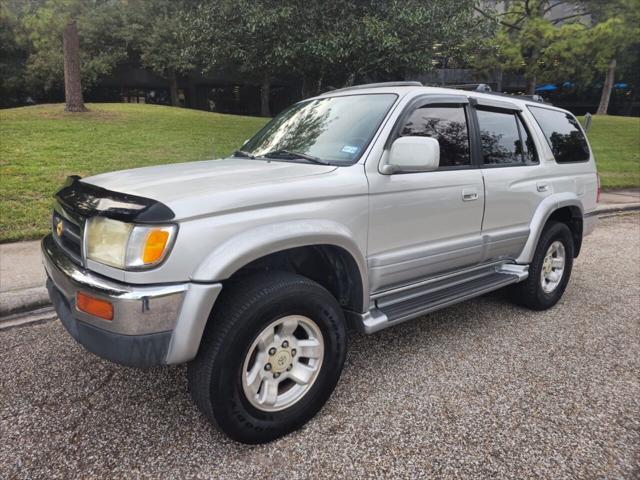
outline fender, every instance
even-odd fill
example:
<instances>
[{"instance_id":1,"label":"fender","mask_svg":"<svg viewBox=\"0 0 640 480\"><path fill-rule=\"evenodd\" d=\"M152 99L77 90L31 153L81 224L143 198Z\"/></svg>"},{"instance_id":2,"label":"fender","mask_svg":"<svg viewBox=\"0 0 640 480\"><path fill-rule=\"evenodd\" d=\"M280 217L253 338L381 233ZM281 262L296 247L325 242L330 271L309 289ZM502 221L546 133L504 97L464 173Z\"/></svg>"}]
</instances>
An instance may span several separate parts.
<instances>
[{"instance_id":1,"label":"fender","mask_svg":"<svg viewBox=\"0 0 640 480\"><path fill-rule=\"evenodd\" d=\"M584 209L581 200L577 197L575 193L563 192L546 197L538 206L533 216L530 226L530 232L529 237L520 255L515 262L519 264L528 264L532 261L537 244L543 229L547 221L554 211L567 206L576 206L584 217Z\"/></svg>"},{"instance_id":2,"label":"fender","mask_svg":"<svg viewBox=\"0 0 640 480\"><path fill-rule=\"evenodd\" d=\"M216 248L200 264L192 276L192 280L202 282L217 282L227 279L241 268L251 262L267 255L292 248L316 245L330 245L340 247L347 251L354 259L358 267L363 295L362 304L366 311L369 301L369 293L368 278L365 258L351 231L344 226L334 221L306 219L259 226L242 232L230 238Z\"/></svg>"}]
</instances>

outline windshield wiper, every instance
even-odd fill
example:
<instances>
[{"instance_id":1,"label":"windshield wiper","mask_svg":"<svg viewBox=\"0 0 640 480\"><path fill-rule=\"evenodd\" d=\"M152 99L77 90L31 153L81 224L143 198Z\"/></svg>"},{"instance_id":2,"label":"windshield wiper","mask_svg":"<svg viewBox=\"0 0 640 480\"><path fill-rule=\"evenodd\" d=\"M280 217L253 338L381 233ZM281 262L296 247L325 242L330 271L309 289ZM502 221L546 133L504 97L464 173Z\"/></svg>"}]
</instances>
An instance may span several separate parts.
<instances>
[{"instance_id":1,"label":"windshield wiper","mask_svg":"<svg viewBox=\"0 0 640 480\"><path fill-rule=\"evenodd\" d=\"M257 158L253 155L245 151L241 150L238 150L233 153L234 158L235 157L242 157L247 158L254 159Z\"/></svg>"},{"instance_id":2,"label":"windshield wiper","mask_svg":"<svg viewBox=\"0 0 640 480\"><path fill-rule=\"evenodd\" d=\"M281 149L268 152L262 156L267 158L271 157L276 158L284 156L286 157L302 159L315 163L323 165L330 165L330 163L324 160L314 156L303 153Z\"/></svg>"}]
</instances>

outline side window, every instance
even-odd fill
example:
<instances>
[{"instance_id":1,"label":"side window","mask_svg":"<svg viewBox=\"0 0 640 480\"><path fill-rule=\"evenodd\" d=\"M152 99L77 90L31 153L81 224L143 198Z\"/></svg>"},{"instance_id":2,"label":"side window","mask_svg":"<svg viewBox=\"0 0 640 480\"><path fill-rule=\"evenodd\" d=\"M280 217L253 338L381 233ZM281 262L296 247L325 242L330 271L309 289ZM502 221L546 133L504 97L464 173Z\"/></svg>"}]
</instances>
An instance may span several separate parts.
<instances>
[{"instance_id":1,"label":"side window","mask_svg":"<svg viewBox=\"0 0 640 480\"><path fill-rule=\"evenodd\" d=\"M525 163L525 158L523 154L525 147L521 139L517 122L517 118L514 113L500 112L485 110L477 110L477 115L480 131L481 147L484 164L493 165L521 165Z\"/></svg>"},{"instance_id":2,"label":"side window","mask_svg":"<svg viewBox=\"0 0 640 480\"><path fill-rule=\"evenodd\" d=\"M406 121L400 132L400 136L428 136L438 140L440 147L440 167L449 167L470 165L471 161L467 121L464 107L460 105L429 105L415 110Z\"/></svg>"},{"instance_id":3,"label":"side window","mask_svg":"<svg viewBox=\"0 0 640 480\"><path fill-rule=\"evenodd\" d=\"M530 164L539 163L539 161L534 141L528 129L519 116L516 115L516 119L517 121L521 139L522 139L523 150L523 154L525 158L525 162Z\"/></svg>"},{"instance_id":4,"label":"side window","mask_svg":"<svg viewBox=\"0 0 640 480\"><path fill-rule=\"evenodd\" d=\"M528 108L536 120L544 134L550 146L556 162L561 163L588 161L589 157L589 149L585 138L580 128L576 119L571 114L563 112L540 107L529 106Z\"/></svg>"}]
</instances>

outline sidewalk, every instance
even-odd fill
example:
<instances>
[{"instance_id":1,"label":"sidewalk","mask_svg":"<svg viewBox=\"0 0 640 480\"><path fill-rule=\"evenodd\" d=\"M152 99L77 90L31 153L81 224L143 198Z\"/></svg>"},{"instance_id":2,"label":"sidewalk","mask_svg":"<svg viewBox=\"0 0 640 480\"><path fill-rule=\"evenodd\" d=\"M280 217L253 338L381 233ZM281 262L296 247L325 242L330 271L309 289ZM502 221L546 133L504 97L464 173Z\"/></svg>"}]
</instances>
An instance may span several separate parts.
<instances>
[{"instance_id":1,"label":"sidewalk","mask_svg":"<svg viewBox=\"0 0 640 480\"><path fill-rule=\"evenodd\" d=\"M599 208L604 207L610 208L617 205L622 207L626 205L627 206L634 204L640 204L640 188L633 188L629 189L625 189L606 191L601 192Z\"/></svg>"},{"instance_id":2,"label":"sidewalk","mask_svg":"<svg viewBox=\"0 0 640 480\"><path fill-rule=\"evenodd\" d=\"M46 279L45 273L41 262L39 241L31 241L6 244L0 244L0 321L6 316L35 309L49 305L49 298L44 284ZM640 209L640 189L628 189L622 190L603 192L597 210L598 214L602 214L620 211Z\"/></svg>"},{"instance_id":3,"label":"sidewalk","mask_svg":"<svg viewBox=\"0 0 640 480\"><path fill-rule=\"evenodd\" d=\"M49 304L49 299L45 286L46 275L41 261L39 241L30 241L5 244L0 244L0 317L23 311L35 309Z\"/></svg>"}]
</instances>

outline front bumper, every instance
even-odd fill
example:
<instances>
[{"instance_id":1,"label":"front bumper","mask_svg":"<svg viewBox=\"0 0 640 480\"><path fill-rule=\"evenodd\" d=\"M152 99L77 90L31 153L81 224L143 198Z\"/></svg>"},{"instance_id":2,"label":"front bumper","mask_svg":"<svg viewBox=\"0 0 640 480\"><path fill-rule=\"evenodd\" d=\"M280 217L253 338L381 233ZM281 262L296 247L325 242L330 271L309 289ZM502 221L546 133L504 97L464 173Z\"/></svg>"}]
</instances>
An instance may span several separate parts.
<instances>
[{"instance_id":1,"label":"front bumper","mask_svg":"<svg viewBox=\"0 0 640 480\"><path fill-rule=\"evenodd\" d=\"M201 337L212 307L222 288L221 284L206 284L186 283L145 286L123 284L106 278L84 269L71 261L49 234L42 242L43 263L48 276L47 285L50 297L61 321L70 334L89 351L114 362L137 367L146 367L163 364L181 363L192 359L197 353ZM112 303L114 310L114 319L109 321L79 311L74 304L78 290Z\"/></svg>"}]
</instances>

